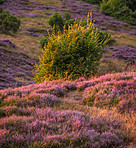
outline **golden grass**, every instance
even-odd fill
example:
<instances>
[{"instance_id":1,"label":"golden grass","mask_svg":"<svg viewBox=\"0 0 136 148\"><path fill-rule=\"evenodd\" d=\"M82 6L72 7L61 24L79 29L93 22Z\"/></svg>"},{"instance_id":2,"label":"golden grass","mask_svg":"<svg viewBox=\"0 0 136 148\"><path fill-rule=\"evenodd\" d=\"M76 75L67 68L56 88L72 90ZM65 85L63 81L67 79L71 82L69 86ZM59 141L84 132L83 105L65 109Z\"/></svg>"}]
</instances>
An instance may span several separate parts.
<instances>
[{"instance_id":1,"label":"golden grass","mask_svg":"<svg viewBox=\"0 0 136 148\"><path fill-rule=\"evenodd\" d=\"M61 0L36 0L34 1L38 2L38 4L40 4L53 5L60 6L62 4ZM33 2L33 0L30 0L30 2Z\"/></svg>"},{"instance_id":2,"label":"golden grass","mask_svg":"<svg viewBox=\"0 0 136 148\"><path fill-rule=\"evenodd\" d=\"M115 33L111 36L114 38L115 38L116 42L115 41L114 46L123 46L128 44L133 46L136 47L136 36L130 36L126 33Z\"/></svg>"},{"instance_id":3,"label":"golden grass","mask_svg":"<svg viewBox=\"0 0 136 148\"><path fill-rule=\"evenodd\" d=\"M18 33L14 36L12 36L3 34L1 35L1 39L8 39L12 42L18 47L20 48L18 48L12 49L13 50L19 51L19 52L27 54L29 56L34 57L32 58L37 57L41 54L42 50L40 46L40 42L41 36L37 37L35 37L28 35ZM10 49L11 50L11 47Z\"/></svg>"}]
</instances>

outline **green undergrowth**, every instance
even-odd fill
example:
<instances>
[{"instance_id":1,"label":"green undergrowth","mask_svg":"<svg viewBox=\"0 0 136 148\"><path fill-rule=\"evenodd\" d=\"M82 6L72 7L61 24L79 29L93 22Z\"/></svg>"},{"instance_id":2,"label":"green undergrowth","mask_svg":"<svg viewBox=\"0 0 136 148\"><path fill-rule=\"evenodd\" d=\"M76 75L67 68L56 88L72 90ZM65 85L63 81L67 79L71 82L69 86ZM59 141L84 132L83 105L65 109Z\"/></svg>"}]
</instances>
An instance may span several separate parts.
<instances>
[{"instance_id":1,"label":"green undergrowth","mask_svg":"<svg viewBox=\"0 0 136 148\"><path fill-rule=\"evenodd\" d=\"M109 15L113 17L118 19L120 21L126 22L132 25L136 25L136 9L135 0L130 1L130 0L129 1L121 0L102 0L102 3L100 5L100 11L104 12L107 15Z\"/></svg>"}]
</instances>

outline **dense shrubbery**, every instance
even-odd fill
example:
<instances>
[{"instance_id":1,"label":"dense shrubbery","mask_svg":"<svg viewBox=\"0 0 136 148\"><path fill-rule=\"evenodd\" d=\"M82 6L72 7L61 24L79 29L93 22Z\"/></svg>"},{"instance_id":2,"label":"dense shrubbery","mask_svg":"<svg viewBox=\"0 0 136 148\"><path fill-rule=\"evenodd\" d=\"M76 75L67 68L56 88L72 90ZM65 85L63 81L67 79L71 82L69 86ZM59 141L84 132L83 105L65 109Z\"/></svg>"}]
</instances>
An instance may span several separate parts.
<instances>
[{"instance_id":1,"label":"dense shrubbery","mask_svg":"<svg viewBox=\"0 0 136 148\"><path fill-rule=\"evenodd\" d=\"M70 13L66 12L65 12L63 16L65 18L63 19L60 14L56 13L52 14L54 15L50 17L49 21L49 25L51 25L56 34L59 30L60 31L63 33L64 25L65 27L65 29L68 30L68 26L70 26L74 24L75 23L79 24L79 22L82 27L83 27L87 25L87 21L86 19L82 20L78 19L77 20L73 19L70 19L71 17ZM99 42L104 41L110 36L112 36L106 32L102 32L99 30L96 31L99 33ZM40 44L43 49L45 43L46 45L48 42L48 37L43 37L42 39L41 37ZM116 41L112 38L111 37L107 43L108 44Z\"/></svg>"},{"instance_id":2,"label":"dense shrubbery","mask_svg":"<svg viewBox=\"0 0 136 148\"><path fill-rule=\"evenodd\" d=\"M101 5L100 6L100 11L104 12L104 13L120 20L121 21L126 22L132 25L136 25L136 0L81 0L79 1L84 1L88 3L95 4Z\"/></svg>"},{"instance_id":3,"label":"dense shrubbery","mask_svg":"<svg viewBox=\"0 0 136 148\"><path fill-rule=\"evenodd\" d=\"M7 12L1 11L0 14L0 30L4 33L6 33L15 32L13 33L17 32L20 26L20 20L16 17L13 15L9 14L9 12L5 11Z\"/></svg>"},{"instance_id":4,"label":"dense shrubbery","mask_svg":"<svg viewBox=\"0 0 136 148\"><path fill-rule=\"evenodd\" d=\"M0 0L0 4L3 4L4 2L4 0Z\"/></svg>"},{"instance_id":5,"label":"dense shrubbery","mask_svg":"<svg viewBox=\"0 0 136 148\"><path fill-rule=\"evenodd\" d=\"M70 13L66 12L65 12L63 17L65 18L63 20L62 16L58 13L56 12L52 15L54 16L51 16L48 23L50 24L48 25L52 25L51 26L55 32L56 33L59 31L63 32L64 25L65 25L65 29L68 29L68 26L73 24L75 20L76 19L70 19L71 17ZM45 46L43 45L48 43L48 37L43 37L42 39L41 37L40 44L42 48Z\"/></svg>"},{"instance_id":6,"label":"dense shrubbery","mask_svg":"<svg viewBox=\"0 0 136 148\"><path fill-rule=\"evenodd\" d=\"M87 24L88 27L82 27L79 22L79 24L75 24L71 26L69 26L68 30L63 29L63 34L60 32L56 33L55 31L50 34L49 35L49 39L48 44L45 44L44 48L43 55L40 59L40 65L36 65L35 78L37 82L42 82L45 80L49 80L61 78L68 78L73 79L77 78L81 76L89 76L97 72L98 64L99 66L99 61L101 58L103 51L105 51L101 48L106 44L107 40L105 41L100 41L99 38L99 32L94 26L91 22Z\"/></svg>"},{"instance_id":7,"label":"dense shrubbery","mask_svg":"<svg viewBox=\"0 0 136 148\"><path fill-rule=\"evenodd\" d=\"M42 37L40 41L40 44L43 49L45 43L46 44L47 44L49 39L47 36L46 37Z\"/></svg>"},{"instance_id":8,"label":"dense shrubbery","mask_svg":"<svg viewBox=\"0 0 136 148\"><path fill-rule=\"evenodd\" d=\"M56 32L59 30L63 31L61 30L63 30L64 22L64 21L60 14L56 12L56 13L53 14L53 16L51 16L48 23L50 24L48 25L51 25L52 27L56 27L54 28Z\"/></svg>"},{"instance_id":9,"label":"dense shrubbery","mask_svg":"<svg viewBox=\"0 0 136 148\"><path fill-rule=\"evenodd\" d=\"M102 0L102 2L100 6L101 6L100 10L106 14L109 15L113 16L115 18L119 19L120 21L124 21L133 25L136 25L136 4L135 6L136 1L134 0L129 1L131 0Z\"/></svg>"},{"instance_id":10,"label":"dense shrubbery","mask_svg":"<svg viewBox=\"0 0 136 148\"><path fill-rule=\"evenodd\" d=\"M57 34L58 30L63 31L63 28L65 24L65 29L68 29L68 26L74 23L75 20L74 19L70 19L71 17L70 13L66 12L65 11L63 18L64 16L64 20L62 17L59 13L55 12L53 15L53 16L50 17L49 22L49 26L50 24L53 28L54 27L55 32L56 32Z\"/></svg>"}]
</instances>

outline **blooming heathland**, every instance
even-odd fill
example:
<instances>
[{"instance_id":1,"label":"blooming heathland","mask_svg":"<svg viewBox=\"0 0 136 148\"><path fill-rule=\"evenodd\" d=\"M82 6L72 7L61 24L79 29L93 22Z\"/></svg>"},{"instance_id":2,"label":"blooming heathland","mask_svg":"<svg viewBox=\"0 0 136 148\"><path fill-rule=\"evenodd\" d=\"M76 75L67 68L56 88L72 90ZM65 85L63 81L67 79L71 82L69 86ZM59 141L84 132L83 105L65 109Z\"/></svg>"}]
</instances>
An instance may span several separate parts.
<instances>
[{"instance_id":1,"label":"blooming heathland","mask_svg":"<svg viewBox=\"0 0 136 148\"><path fill-rule=\"evenodd\" d=\"M120 115L129 112L129 114L134 116L134 114L136 103L136 98L135 94L136 86L136 73L119 73L115 74L109 74L102 76L98 78L94 78L89 80L85 80L85 78L81 78L75 81L66 81L58 80L47 82L42 83L44 84L33 84L12 89L11 88L0 91L0 147L15 147L16 145L19 147L64 147L68 146L73 147L92 147L96 148L101 147L105 147L122 146L126 144L132 135L125 128L126 124L125 119L117 117ZM69 108L65 109L65 104L70 103L67 95L73 91L74 94L75 90L84 92L82 100L82 98L75 103L80 108L87 108L82 104L92 105L98 107L106 106L111 109L111 111L104 113L101 111L97 113L97 108L92 108L92 109L88 106L89 111L84 114L84 110L76 111ZM112 107L116 109L117 112L112 112ZM131 126L131 130L133 129Z\"/></svg>"},{"instance_id":2,"label":"blooming heathland","mask_svg":"<svg viewBox=\"0 0 136 148\"><path fill-rule=\"evenodd\" d=\"M2 8L17 17L21 20L21 25L18 31L14 35L2 34L0 30L0 100L0 148L10 148L15 147L24 148L44 148L83 147L101 148L124 147L136 147L136 74L135 70L136 66L136 27L108 16L99 11L100 7L86 2L73 0L16 0L4 0L4 3L0 4L0 12ZM89 12L93 13L91 18L94 23L94 27L98 27L100 31L104 31L111 34L112 40L105 49L108 51L103 55L97 76L89 77L87 80L84 76L72 81L57 80L49 81L37 84L34 84L33 73L34 68L33 64L37 61L37 57L41 55L42 49L40 46L40 38L47 36L47 30L49 27L48 20L55 12L59 13L64 18L65 11L70 13L72 20L80 18L84 20L88 13ZM86 22L82 21L84 25ZM132 66L131 70L129 66ZM119 10L123 12L120 8Z\"/></svg>"}]
</instances>

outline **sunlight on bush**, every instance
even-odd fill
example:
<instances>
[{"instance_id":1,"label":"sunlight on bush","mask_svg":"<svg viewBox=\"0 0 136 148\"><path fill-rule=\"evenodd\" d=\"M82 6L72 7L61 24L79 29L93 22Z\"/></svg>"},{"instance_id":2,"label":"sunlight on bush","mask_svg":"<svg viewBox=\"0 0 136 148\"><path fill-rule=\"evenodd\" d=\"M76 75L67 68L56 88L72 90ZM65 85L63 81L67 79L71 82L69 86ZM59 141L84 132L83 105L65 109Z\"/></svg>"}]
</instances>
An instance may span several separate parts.
<instances>
[{"instance_id":1,"label":"sunlight on bush","mask_svg":"<svg viewBox=\"0 0 136 148\"><path fill-rule=\"evenodd\" d=\"M96 27L95 29L93 22L89 22L90 16L88 15L87 23L87 27L82 27L79 22L79 24L74 23L74 24L68 27L68 30L66 30L64 25L63 31L63 35L61 32L57 32L57 35L54 30L52 30L52 34L49 34L49 39L48 44L45 44L43 52L43 55L39 58L40 60L40 65L36 64L36 69L35 74L34 72L36 82L42 82L46 80L58 79L63 78L75 79L82 76L86 76L87 77L91 75L96 73L98 68L99 62L101 58L104 51L103 46L108 42L109 38L106 37L106 40L100 40L99 37L99 31Z\"/></svg>"}]
</instances>

